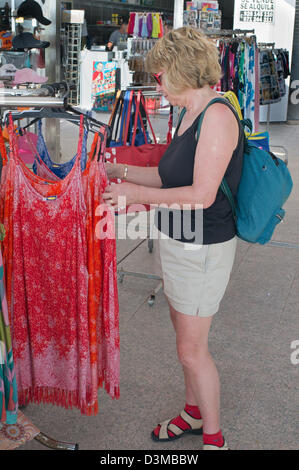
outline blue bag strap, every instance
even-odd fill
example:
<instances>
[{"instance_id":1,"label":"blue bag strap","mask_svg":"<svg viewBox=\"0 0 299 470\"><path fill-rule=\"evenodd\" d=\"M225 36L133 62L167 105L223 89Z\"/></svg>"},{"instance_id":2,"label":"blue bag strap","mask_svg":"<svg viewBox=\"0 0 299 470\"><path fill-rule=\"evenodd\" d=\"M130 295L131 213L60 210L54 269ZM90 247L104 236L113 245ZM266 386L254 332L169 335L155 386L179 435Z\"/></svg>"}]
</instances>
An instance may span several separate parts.
<instances>
[{"instance_id":1,"label":"blue bag strap","mask_svg":"<svg viewBox=\"0 0 299 470\"><path fill-rule=\"evenodd\" d=\"M124 145L122 138L126 121L127 114L129 105L130 96L130 92L128 91L126 91L124 98L124 103L122 111L121 123L120 130L120 137L119 142L122 144L120 145Z\"/></svg>"},{"instance_id":2,"label":"blue bag strap","mask_svg":"<svg viewBox=\"0 0 299 470\"><path fill-rule=\"evenodd\" d=\"M137 95L136 97L135 95L133 102L134 110L135 114L136 112L138 117L137 120L137 130L144 135L145 143L146 144L150 143L149 142L148 137L145 132L141 122L142 117L141 116L140 108L141 100L141 94L139 100ZM130 137L130 145L132 145L132 141L134 132L131 132ZM134 130L134 126L133 121L132 119L132 131ZM130 117L133 118L133 116Z\"/></svg>"}]
</instances>

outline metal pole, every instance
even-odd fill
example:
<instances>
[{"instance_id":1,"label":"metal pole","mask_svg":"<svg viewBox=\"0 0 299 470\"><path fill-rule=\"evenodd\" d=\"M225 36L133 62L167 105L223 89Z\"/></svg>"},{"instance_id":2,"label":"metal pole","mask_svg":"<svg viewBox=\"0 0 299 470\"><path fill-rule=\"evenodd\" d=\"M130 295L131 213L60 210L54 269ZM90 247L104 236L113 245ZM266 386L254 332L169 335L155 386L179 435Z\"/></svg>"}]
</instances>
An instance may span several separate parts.
<instances>
[{"instance_id":1,"label":"metal pole","mask_svg":"<svg viewBox=\"0 0 299 470\"><path fill-rule=\"evenodd\" d=\"M267 132L270 133L270 124L271 108L271 104L268 104L267 113Z\"/></svg>"},{"instance_id":2,"label":"metal pole","mask_svg":"<svg viewBox=\"0 0 299 470\"><path fill-rule=\"evenodd\" d=\"M11 27L12 33L15 33L16 28L15 27L15 18L13 17L15 9L15 0L11 0L11 16L12 14L11 23Z\"/></svg>"},{"instance_id":3,"label":"metal pole","mask_svg":"<svg viewBox=\"0 0 299 470\"><path fill-rule=\"evenodd\" d=\"M61 33L61 0L49 0L43 5L41 4L44 16L53 22L51 25L45 27L43 38L51 44L49 48L45 49L46 75L49 79L49 83L60 82L61 76L61 55L60 51ZM60 122L56 119L47 119L46 126L46 139L50 154L56 162L60 162Z\"/></svg>"},{"instance_id":4,"label":"metal pole","mask_svg":"<svg viewBox=\"0 0 299 470\"><path fill-rule=\"evenodd\" d=\"M174 30L183 26L183 18L184 4L184 0L175 0L174 5Z\"/></svg>"},{"instance_id":5,"label":"metal pole","mask_svg":"<svg viewBox=\"0 0 299 470\"><path fill-rule=\"evenodd\" d=\"M29 96L3 96L2 97L0 93L0 107L4 107L8 108L13 107L21 107L19 106L41 108L43 107L60 108L64 106L64 99L60 98L37 97Z\"/></svg>"}]
</instances>

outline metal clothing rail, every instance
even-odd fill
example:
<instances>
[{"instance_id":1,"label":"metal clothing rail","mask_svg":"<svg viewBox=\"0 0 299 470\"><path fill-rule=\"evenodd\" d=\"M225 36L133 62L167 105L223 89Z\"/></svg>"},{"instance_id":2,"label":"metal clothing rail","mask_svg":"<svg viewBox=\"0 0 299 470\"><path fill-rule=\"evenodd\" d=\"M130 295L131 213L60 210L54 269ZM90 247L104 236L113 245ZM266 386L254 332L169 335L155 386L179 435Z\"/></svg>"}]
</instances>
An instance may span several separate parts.
<instances>
[{"instance_id":1,"label":"metal clothing rail","mask_svg":"<svg viewBox=\"0 0 299 470\"><path fill-rule=\"evenodd\" d=\"M254 29L248 30L235 29L229 30L224 29L222 30L210 30L204 31L204 34L208 36L231 36L231 37L240 35L247 36L245 35L250 34L254 35L255 34L255 30Z\"/></svg>"},{"instance_id":2,"label":"metal clothing rail","mask_svg":"<svg viewBox=\"0 0 299 470\"><path fill-rule=\"evenodd\" d=\"M142 10L140 11L130 11L130 14L135 14L142 15L153 14L157 14L163 16L164 13L163 12L151 11L147 10L143 11Z\"/></svg>"},{"instance_id":3,"label":"metal clothing rail","mask_svg":"<svg viewBox=\"0 0 299 470\"><path fill-rule=\"evenodd\" d=\"M7 109L18 107L28 107L41 108L45 107L52 108L63 108L65 104L64 99L60 98L45 97L27 96L10 96L0 95L0 107L3 108L9 108Z\"/></svg>"},{"instance_id":4,"label":"metal clothing rail","mask_svg":"<svg viewBox=\"0 0 299 470\"><path fill-rule=\"evenodd\" d=\"M259 42L258 45L259 48L273 48L273 50L275 46L275 42L273 43L271 43Z\"/></svg>"}]
</instances>

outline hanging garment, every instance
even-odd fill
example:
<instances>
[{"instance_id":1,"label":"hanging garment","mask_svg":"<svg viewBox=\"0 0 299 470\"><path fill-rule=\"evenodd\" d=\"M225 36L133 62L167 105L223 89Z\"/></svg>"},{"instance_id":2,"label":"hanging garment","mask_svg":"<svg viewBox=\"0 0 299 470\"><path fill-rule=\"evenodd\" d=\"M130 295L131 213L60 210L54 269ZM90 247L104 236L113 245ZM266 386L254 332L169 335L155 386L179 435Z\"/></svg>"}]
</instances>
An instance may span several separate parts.
<instances>
[{"instance_id":1,"label":"hanging garment","mask_svg":"<svg viewBox=\"0 0 299 470\"><path fill-rule=\"evenodd\" d=\"M277 65L273 51L269 49L260 50L260 104L262 105L274 103L279 102L281 98L279 87L279 81L277 69Z\"/></svg>"},{"instance_id":2,"label":"hanging garment","mask_svg":"<svg viewBox=\"0 0 299 470\"><path fill-rule=\"evenodd\" d=\"M161 38L162 38L164 34L164 30L162 18L160 15L159 24L159 33L158 37Z\"/></svg>"},{"instance_id":3,"label":"hanging garment","mask_svg":"<svg viewBox=\"0 0 299 470\"><path fill-rule=\"evenodd\" d=\"M138 36L141 37L142 37L142 32L143 20L143 16L141 15L139 15L139 25Z\"/></svg>"},{"instance_id":4,"label":"hanging garment","mask_svg":"<svg viewBox=\"0 0 299 470\"><path fill-rule=\"evenodd\" d=\"M32 152L35 156L35 161L33 167L34 173L38 176L52 182L57 181L64 178L72 168L72 162L67 162L69 165L63 168L63 173L61 174L61 170L60 165L53 164L52 160L50 159L48 150L45 142L41 134L41 139L39 147L43 156L44 156L50 167L57 171L55 173L49 168L41 157L33 143L33 142L28 141L31 146ZM84 171L90 163L89 159L90 160L95 157L96 147L100 135L96 132L89 155L87 155L87 140L88 134L85 129L83 144L82 155L83 163L81 160L81 170L83 167ZM60 174L62 176L60 177L56 175L58 169L58 175Z\"/></svg>"},{"instance_id":5,"label":"hanging garment","mask_svg":"<svg viewBox=\"0 0 299 470\"><path fill-rule=\"evenodd\" d=\"M148 37L147 20L146 16L144 15L143 14L142 23L141 37L146 38Z\"/></svg>"},{"instance_id":6,"label":"hanging garment","mask_svg":"<svg viewBox=\"0 0 299 470\"><path fill-rule=\"evenodd\" d=\"M254 125L255 119L255 66L254 62L255 56L255 45L245 43L245 62L246 66L245 85L245 91L244 114L244 119L250 119Z\"/></svg>"},{"instance_id":7,"label":"hanging garment","mask_svg":"<svg viewBox=\"0 0 299 470\"><path fill-rule=\"evenodd\" d=\"M234 71L233 86L233 91L236 96L238 96L239 92L239 57L240 53L239 49L239 45L237 43L237 47L235 51Z\"/></svg>"},{"instance_id":8,"label":"hanging garment","mask_svg":"<svg viewBox=\"0 0 299 470\"><path fill-rule=\"evenodd\" d=\"M281 97L285 96L286 92L285 73L285 69L283 55L283 51L281 50L275 50L275 56L277 65L278 83L280 95Z\"/></svg>"},{"instance_id":9,"label":"hanging garment","mask_svg":"<svg viewBox=\"0 0 299 470\"><path fill-rule=\"evenodd\" d=\"M133 35L138 37L139 35L139 14L136 13L135 16L135 20L134 24Z\"/></svg>"},{"instance_id":10,"label":"hanging garment","mask_svg":"<svg viewBox=\"0 0 299 470\"><path fill-rule=\"evenodd\" d=\"M153 26L152 15L150 12L147 16L147 24L148 36L151 37L152 37L152 32Z\"/></svg>"},{"instance_id":11,"label":"hanging garment","mask_svg":"<svg viewBox=\"0 0 299 470\"><path fill-rule=\"evenodd\" d=\"M91 361L93 391L92 393L93 399L96 403L99 386L104 386L112 398L119 398L119 335L117 289L116 266L116 244L113 235L110 239L101 241L100 237L95 239L95 216L97 208L103 205L102 194L107 184L107 178L103 161L97 162L99 150L97 148L95 159L88 159L87 167L82 176L85 197L87 209L87 236L88 258L88 271L93 274L89 276L88 297ZM97 143L95 137L90 154L92 158ZM113 221L108 211L107 216L111 218L107 222L108 227L113 227ZM100 310L102 315L97 314Z\"/></svg>"},{"instance_id":12,"label":"hanging garment","mask_svg":"<svg viewBox=\"0 0 299 470\"><path fill-rule=\"evenodd\" d=\"M12 148L7 179L8 186L14 186L13 195L13 251L10 255L13 261L12 284L13 288L12 303L12 332L19 400L20 405L27 401L47 402L68 407L77 406L83 413L87 413L91 403L91 380L87 300L88 292L88 272L86 266L85 205L78 157L72 170L64 181L52 185L51 196L46 197L37 190L25 174L12 143ZM77 153L80 157L82 146L82 129Z\"/></svg>"},{"instance_id":13,"label":"hanging garment","mask_svg":"<svg viewBox=\"0 0 299 470\"><path fill-rule=\"evenodd\" d=\"M9 323L7 303L3 277L4 273L1 250L0 252L0 294L1 298L0 311L0 423L11 424L15 424L17 420L18 405L17 400L17 387L14 364L10 328Z\"/></svg>"},{"instance_id":14,"label":"hanging garment","mask_svg":"<svg viewBox=\"0 0 299 470\"><path fill-rule=\"evenodd\" d=\"M221 85L222 89L224 92L229 91L229 69L230 71L229 64L229 46L227 45L226 44L223 53L223 58L221 66L222 66L222 74Z\"/></svg>"},{"instance_id":15,"label":"hanging garment","mask_svg":"<svg viewBox=\"0 0 299 470\"><path fill-rule=\"evenodd\" d=\"M1 126L0 127L0 151L2 162L0 162L5 164L8 160L6 148L3 134Z\"/></svg>"},{"instance_id":16,"label":"hanging garment","mask_svg":"<svg viewBox=\"0 0 299 470\"><path fill-rule=\"evenodd\" d=\"M86 263L88 275L88 295L84 296L86 300L88 315L88 334L83 336L88 339L89 349L88 360L89 380L86 384L82 380L80 389L87 398L79 403L79 398L77 393L62 392L55 389L53 393L51 388L45 387L41 390L34 388L34 392L20 392L20 403L25 395L27 400L37 402L49 402L67 407L76 406L85 414L96 414L98 410L98 387L102 385L112 398L119 398L119 343L118 304L116 268L116 245L114 233L105 241L101 237L95 238L94 234L102 231L96 228L104 220L112 233L114 229L114 222L112 213L106 219L103 214L96 215L96 211L103 203L102 197L107 181L103 157L106 143L98 140L96 135L85 170L81 173L78 159L69 176L59 183L53 184L31 173L21 160L17 160L33 189L43 197L43 201L48 198L57 200L57 187L63 194L67 181L71 185L69 180L77 167L81 177L83 192L85 200L85 225L86 241L85 245ZM11 233L14 225L9 214L11 210L12 191L6 190L7 195L3 197L3 188L7 187L7 176L12 166L11 161L5 168L3 174L1 198L1 215ZM12 287L15 275L12 262L7 276L8 284ZM11 236L7 243L4 251L7 256L12 251ZM60 282L58 286L51 286L51 295L54 288L59 289L62 296L63 289L59 286L66 285ZM55 372L56 368L52 362L55 358L53 354L48 362ZM76 201L82 201L82 192L80 197L76 196ZM64 242L63 231L59 239ZM101 157L98 162L98 154L101 149ZM73 320L73 329L78 325ZM42 379L47 380L47 371ZM39 378L38 371L35 377ZM74 281L75 277L69 276ZM30 230L27 224L26 230ZM68 287L66 292L70 294Z\"/></svg>"},{"instance_id":17,"label":"hanging garment","mask_svg":"<svg viewBox=\"0 0 299 470\"><path fill-rule=\"evenodd\" d=\"M97 398L97 387L102 385L112 398L119 398L119 386L119 313L117 285L116 241L114 231L114 214L104 203L102 196L108 183L104 162L104 157L106 145L103 141L100 158L98 157L99 151L99 145L97 145L96 158L89 160L87 167L82 176L87 212L87 254L89 275L89 293L88 298L90 326L91 358L92 378L98 378L98 383L94 383L94 394ZM106 227L106 238L104 235Z\"/></svg>"},{"instance_id":18,"label":"hanging garment","mask_svg":"<svg viewBox=\"0 0 299 470\"><path fill-rule=\"evenodd\" d=\"M152 22L153 26L152 31L152 38L158 38L159 36L160 30L160 26L159 15L155 13L152 13Z\"/></svg>"},{"instance_id":19,"label":"hanging garment","mask_svg":"<svg viewBox=\"0 0 299 470\"><path fill-rule=\"evenodd\" d=\"M283 64L284 74L284 78L287 79L290 74L289 61L289 53L288 51L283 49L279 49L279 51L278 51L281 56L281 57Z\"/></svg>"},{"instance_id":20,"label":"hanging garment","mask_svg":"<svg viewBox=\"0 0 299 470\"><path fill-rule=\"evenodd\" d=\"M38 136L35 134L26 132L24 135L19 135L17 138L17 143L19 151L19 154L25 164L32 165L33 165L35 158L35 154L32 150L31 146L28 143L28 138L30 138L36 147Z\"/></svg>"},{"instance_id":21,"label":"hanging garment","mask_svg":"<svg viewBox=\"0 0 299 470\"><path fill-rule=\"evenodd\" d=\"M119 314L117 284L116 244L114 230L114 215L110 212L96 216L97 209L104 206L102 195L108 182L103 159L105 153L106 141L101 142L97 133L94 139L85 170L82 174L82 180L84 191L86 207L86 222L87 254L89 278L88 285L89 334L90 340L90 353L92 384L92 401L95 405L92 412L97 413L97 403L98 387L102 385L112 398L119 398ZM101 220L105 214L105 224L110 230L110 238L102 239L100 235L95 237L95 233L100 231Z\"/></svg>"},{"instance_id":22,"label":"hanging garment","mask_svg":"<svg viewBox=\"0 0 299 470\"><path fill-rule=\"evenodd\" d=\"M245 90L245 45L244 43L240 43L239 48L239 54L238 73L239 81L238 98L242 112L244 115L244 110Z\"/></svg>"},{"instance_id":23,"label":"hanging garment","mask_svg":"<svg viewBox=\"0 0 299 470\"><path fill-rule=\"evenodd\" d=\"M233 91L234 87L234 83L235 63L235 59L238 48L238 43L232 43L231 45L230 43L229 54L229 65L230 69L229 74L229 91Z\"/></svg>"},{"instance_id":24,"label":"hanging garment","mask_svg":"<svg viewBox=\"0 0 299 470\"><path fill-rule=\"evenodd\" d=\"M260 80L259 59L259 50L257 46L255 44L255 101L254 122L254 131L258 131L259 127L260 115Z\"/></svg>"},{"instance_id":25,"label":"hanging garment","mask_svg":"<svg viewBox=\"0 0 299 470\"><path fill-rule=\"evenodd\" d=\"M48 180L52 182L58 182L58 181L63 178L59 178L56 174L52 172L44 162L40 156L36 153L35 156L35 160L33 165L34 173L38 176L46 180Z\"/></svg>"},{"instance_id":26,"label":"hanging garment","mask_svg":"<svg viewBox=\"0 0 299 470\"><path fill-rule=\"evenodd\" d=\"M128 27L128 33L129 35L133 35L135 22L135 13L130 13L130 15Z\"/></svg>"},{"instance_id":27,"label":"hanging garment","mask_svg":"<svg viewBox=\"0 0 299 470\"><path fill-rule=\"evenodd\" d=\"M68 162L62 163L56 163L51 160L45 141L42 131L42 122L41 119L38 123L38 131L37 152L46 165L51 171L53 173L61 179L65 178L69 173L74 165L77 155L74 156L73 159ZM87 160L87 148L88 132L85 128L83 143L81 162L81 167L82 171L85 169ZM33 166L33 170L36 175L37 173L37 167L38 163L35 162Z\"/></svg>"}]
</instances>

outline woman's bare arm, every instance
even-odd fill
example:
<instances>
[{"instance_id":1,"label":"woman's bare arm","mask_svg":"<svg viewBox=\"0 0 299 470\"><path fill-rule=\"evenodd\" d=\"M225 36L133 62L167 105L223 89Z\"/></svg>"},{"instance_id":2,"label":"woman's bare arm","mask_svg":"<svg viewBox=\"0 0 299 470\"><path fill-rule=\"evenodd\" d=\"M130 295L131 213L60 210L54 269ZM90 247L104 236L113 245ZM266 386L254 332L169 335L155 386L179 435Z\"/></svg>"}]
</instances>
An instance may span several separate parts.
<instances>
[{"instance_id":1,"label":"woman's bare arm","mask_svg":"<svg viewBox=\"0 0 299 470\"><path fill-rule=\"evenodd\" d=\"M128 182L134 183L138 185L155 188L161 188L162 182L157 167L140 167L131 165L127 165L128 169L126 180ZM118 178L122 179L124 175L125 169L125 165L121 164L113 164L107 163L106 166L107 173L109 178Z\"/></svg>"}]
</instances>

